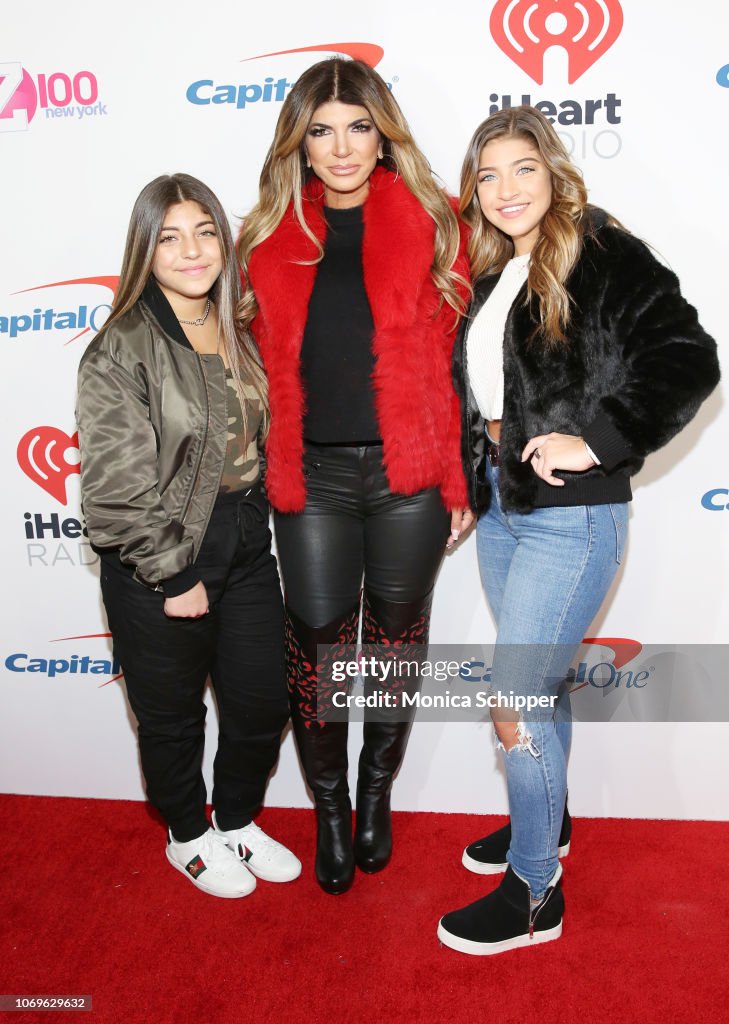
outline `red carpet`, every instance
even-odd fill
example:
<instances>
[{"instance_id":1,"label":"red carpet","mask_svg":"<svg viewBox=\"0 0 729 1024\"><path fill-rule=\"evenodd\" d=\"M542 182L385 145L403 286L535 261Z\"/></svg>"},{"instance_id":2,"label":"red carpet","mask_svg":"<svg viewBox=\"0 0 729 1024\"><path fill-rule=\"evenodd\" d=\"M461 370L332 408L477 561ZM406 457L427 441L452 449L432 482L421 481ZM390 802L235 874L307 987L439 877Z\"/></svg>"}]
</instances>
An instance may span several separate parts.
<instances>
[{"instance_id":1,"label":"red carpet","mask_svg":"<svg viewBox=\"0 0 729 1024\"><path fill-rule=\"evenodd\" d=\"M729 825L723 823L577 819L571 853L564 863L567 910L563 937L555 943L494 957L470 958L441 947L434 936L438 916L487 892L498 880L475 877L459 865L462 846L504 820L467 815L397 813L392 866L379 876L358 875L352 890L342 897L325 896L313 879L313 812L287 809L266 809L259 824L303 856L304 876L288 886L259 883L255 894L242 900L220 900L202 894L170 868L164 856L164 830L143 803L0 796L0 807L6 824L2 876L4 904L0 929L0 994L92 994L93 1013L12 1013L7 1022L95 1021L105 1024L268 1024L366 1024L424 1022L431 1024L603 1024L699 1024L729 1020L729 922L726 875L729 858Z\"/></svg>"}]
</instances>

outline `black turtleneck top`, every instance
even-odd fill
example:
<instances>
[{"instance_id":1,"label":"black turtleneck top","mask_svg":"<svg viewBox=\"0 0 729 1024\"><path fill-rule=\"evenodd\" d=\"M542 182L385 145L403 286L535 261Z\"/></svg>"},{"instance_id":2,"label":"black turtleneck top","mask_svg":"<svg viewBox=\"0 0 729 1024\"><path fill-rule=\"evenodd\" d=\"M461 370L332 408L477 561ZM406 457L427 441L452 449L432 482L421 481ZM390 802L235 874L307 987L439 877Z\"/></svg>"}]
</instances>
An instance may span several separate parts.
<instances>
[{"instance_id":1,"label":"black turtleneck top","mask_svg":"<svg viewBox=\"0 0 729 1024\"><path fill-rule=\"evenodd\" d=\"M375 413L373 383L374 355L372 347L374 324L365 288L362 258L363 208L336 209L324 207L328 228L324 244L324 255L318 266L309 306L301 351L301 370L306 398L304 438L314 443L349 445L379 443L380 435Z\"/></svg>"}]
</instances>

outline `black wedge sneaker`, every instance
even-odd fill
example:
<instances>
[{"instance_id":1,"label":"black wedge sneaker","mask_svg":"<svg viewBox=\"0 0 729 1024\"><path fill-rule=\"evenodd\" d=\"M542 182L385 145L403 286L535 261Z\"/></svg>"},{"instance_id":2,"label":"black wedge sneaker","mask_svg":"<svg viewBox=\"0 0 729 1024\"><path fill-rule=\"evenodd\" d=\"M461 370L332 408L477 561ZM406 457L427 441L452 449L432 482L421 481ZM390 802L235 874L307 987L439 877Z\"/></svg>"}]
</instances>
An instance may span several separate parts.
<instances>
[{"instance_id":1,"label":"black wedge sneaker","mask_svg":"<svg viewBox=\"0 0 729 1024\"><path fill-rule=\"evenodd\" d=\"M437 936L444 945L467 955L491 955L522 947L529 947L557 939L561 936L564 901L561 885L562 868L559 864L543 897L536 905L532 904L530 886L509 867L498 888L486 896L459 910L446 914L439 922Z\"/></svg>"}]
</instances>

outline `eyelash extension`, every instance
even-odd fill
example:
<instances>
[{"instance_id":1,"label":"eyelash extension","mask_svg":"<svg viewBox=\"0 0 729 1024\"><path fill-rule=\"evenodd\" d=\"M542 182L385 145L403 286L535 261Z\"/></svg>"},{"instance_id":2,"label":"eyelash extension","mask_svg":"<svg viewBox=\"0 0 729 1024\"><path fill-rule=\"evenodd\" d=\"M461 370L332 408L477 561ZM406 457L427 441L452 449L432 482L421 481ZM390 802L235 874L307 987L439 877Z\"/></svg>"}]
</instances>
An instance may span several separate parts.
<instances>
[{"instance_id":1,"label":"eyelash extension","mask_svg":"<svg viewBox=\"0 0 729 1024\"><path fill-rule=\"evenodd\" d=\"M369 122L357 122L351 126L351 130L354 131L363 133L372 131L373 125ZM322 137L330 130L326 128L317 126L308 130L308 134L312 137L317 138Z\"/></svg>"}]
</instances>

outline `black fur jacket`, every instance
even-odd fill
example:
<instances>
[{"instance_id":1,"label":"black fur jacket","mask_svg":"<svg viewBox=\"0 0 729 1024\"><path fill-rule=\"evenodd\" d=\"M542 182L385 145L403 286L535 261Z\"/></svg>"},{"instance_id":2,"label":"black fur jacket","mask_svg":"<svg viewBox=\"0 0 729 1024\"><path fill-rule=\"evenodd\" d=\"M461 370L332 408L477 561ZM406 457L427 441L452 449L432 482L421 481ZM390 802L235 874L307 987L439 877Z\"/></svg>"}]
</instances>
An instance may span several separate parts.
<instances>
[{"instance_id":1,"label":"black fur jacket","mask_svg":"<svg viewBox=\"0 0 729 1024\"><path fill-rule=\"evenodd\" d=\"M700 326L695 309L681 296L677 276L658 261L642 241L609 223L603 211L593 210L580 258L566 285L572 301L568 343L551 350L530 337L539 316L536 299L527 306L525 284L510 309L504 332L504 402L499 455L501 503L506 510L526 513L539 506L595 504L627 501L631 496L629 477L640 469L646 455L664 445L687 424L720 379L715 341ZM479 513L488 508L491 493L484 476L486 449L484 423L468 383L466 369L466 342L469 326L492 292L499 275L489 275L476 281L469 315L462 320L453 353L453 378L461 401L463 458L471 506ZM559 472L566 485L560 489L544 483L519 456L530 437L552 431L583 436L601 464L581 473Z\"/></svg>"}]
</instances>

